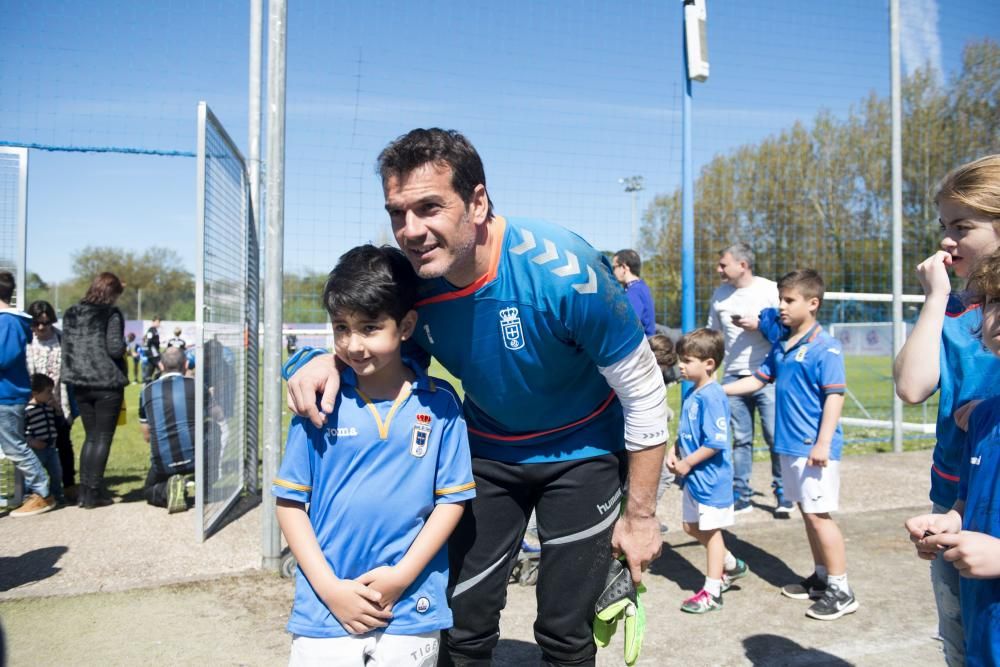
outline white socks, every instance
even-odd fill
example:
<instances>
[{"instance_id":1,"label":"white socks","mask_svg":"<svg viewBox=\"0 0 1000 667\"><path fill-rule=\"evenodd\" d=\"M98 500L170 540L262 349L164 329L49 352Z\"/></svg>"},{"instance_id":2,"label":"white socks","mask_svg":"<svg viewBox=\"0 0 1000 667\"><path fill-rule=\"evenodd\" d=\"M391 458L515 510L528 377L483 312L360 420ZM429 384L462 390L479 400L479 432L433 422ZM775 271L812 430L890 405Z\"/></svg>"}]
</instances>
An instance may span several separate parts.
<instances>
[{"instance_id":1,"label":"white socks","mask_svg":"<svg viewBox=\"0 0 1000 667\"><path fill-rule=\"evenodd\" d=\"M724 569L728 571L734 569L737 565L737 560L733 554L727 550L725 557L724 564Z\"/></svg>"},{"instance_id":2,"label":"white socks","mask_svg":"<svg viewBox=\"0 0 1000 667\"><path fill-rule=\"evenodd\" d=\"M713 596L717 598L721 595L722 579L714 579L706 577L704 586L703 588Z\"/></svg>"},{"instance_id":3,"label":"white socks","mask_svg":"<svg viewBox=\"0 0 1000 667\"><path fill-rule=\"evenodd\" d=\"M849 594L850 592L848 581L848 577L845 571L845 573L841 575L827 575L827 585L836 585L839 590L845 593Z\"/></svg>"}]
</instances>

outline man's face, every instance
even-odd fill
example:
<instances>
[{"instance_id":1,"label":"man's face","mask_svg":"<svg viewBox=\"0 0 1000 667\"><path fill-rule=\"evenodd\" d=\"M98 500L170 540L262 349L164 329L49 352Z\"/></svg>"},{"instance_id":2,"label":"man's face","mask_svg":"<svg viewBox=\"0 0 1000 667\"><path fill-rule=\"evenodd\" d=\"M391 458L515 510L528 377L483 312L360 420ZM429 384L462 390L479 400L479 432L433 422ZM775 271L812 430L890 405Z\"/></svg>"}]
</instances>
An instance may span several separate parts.
<instances>
[{"instance_id":1,"label":"man's face","mask_svg":"<svg viewBox=\"0 0 1000 667\"><path fill-rule=\"evenodd\" d=\"M627 271L626 267L616 255L612 261L612 267L614 276L619 283L624 285L628 282L626 280L627 276Z\"/></svg>"},{"instance_id":2,"label":"man's face","mask_svg":"<svg viewBox=\"0 0 1000 667\"><path fill-rule=\"evenodd\" d=\"M464 286L476 280L475 253L478 221L473 221L470 209L452 187L452 168L431 163L427 163L400 177L390 175L384 182L385 208L389 214L395 239L421 278L444 277L457 286Z\"/></svg>"},{"instance_id":3,"label":"man's face","mask_svg":"<svg viewBox=\"0 0 1000 667\"><path fill-rule=\"evenodd\" d=\"M744 275L747 270L745 263L735 260L731 254L727 252L722 255L719 260L717 266L717 271L722 283L733 284Z\"/></svg>"},{"instance_id":4,"label":"man's face","mask_svg":"<svg viewBox=\"0 0 1000 667\"><path fill-rule=\"evenodd\" d=\"M806 298L797 288L784 288L779 291L779 314L781 323L793 330L814 316L819 306L819 298Z\"/></svg>"}]
</instances>

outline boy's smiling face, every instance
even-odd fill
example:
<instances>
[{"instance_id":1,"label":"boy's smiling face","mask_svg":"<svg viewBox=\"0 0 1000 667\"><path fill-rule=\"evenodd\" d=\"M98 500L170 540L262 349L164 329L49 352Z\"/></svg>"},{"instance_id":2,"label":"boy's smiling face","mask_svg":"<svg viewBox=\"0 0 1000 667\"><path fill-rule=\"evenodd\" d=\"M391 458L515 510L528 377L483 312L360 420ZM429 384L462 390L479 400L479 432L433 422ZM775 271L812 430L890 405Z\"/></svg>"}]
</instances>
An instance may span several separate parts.
<instances>
[{"instance_id":1,"label":"boy's smiling face","mask_svg":"<svg viewBox=\"0 0 1000 667\"><path fill-rule=\"evenodd\" d=\"M399 324L389 315L385 313L373 318L364 313L356 312L336 313L331 319L334 336L334 352L341 361L354 370L359 378L373 378L388 368L392 372L398 372L401 366L400 351L401 342L412 334L417 318L416 311L409 311Z\"/></svg>"},{"instance_id":2,"label":"boy's smiling face","mask_svg":"<svg viewBox=\"0 0 1000 667\"><path fill-rule=\"evenodd\" d=\"M819 298L806 298L797 288L789 287L779 290L779 311L781 323L794 331L804 323L813 320L819 307Z\"/></svg>"}]
</instances>

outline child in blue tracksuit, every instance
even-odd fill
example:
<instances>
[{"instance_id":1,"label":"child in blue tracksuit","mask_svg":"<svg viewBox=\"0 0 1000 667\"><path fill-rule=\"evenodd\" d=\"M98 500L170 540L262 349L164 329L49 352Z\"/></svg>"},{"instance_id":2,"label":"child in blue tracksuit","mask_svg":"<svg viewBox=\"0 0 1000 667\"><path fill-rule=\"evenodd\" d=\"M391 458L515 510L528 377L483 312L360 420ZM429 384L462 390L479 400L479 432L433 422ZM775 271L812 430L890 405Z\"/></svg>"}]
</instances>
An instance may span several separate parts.
<instances>
[{"instance_id":1,"label":"child in blue tracksuit","mask_svg":"<svg viewBox=\"0 0 1000 667\"><path fill-rule=\"evenodd\" d=\"M971 401L954 413L958 427L967 426L968 433L961 463L957 500L947 514L927 514L908 520L907 527L921 557L934 560L940 558L953 564L959 570L961 610L965 640L965 661L971 667L1000 664L1000 510L1000 393L984 399ZM970 278L968 296L970 305L982 307L981 341L995 355L1000 356L1000 250L983 260Z\"/></svg>"},{"instance_id":2,"label":"child in blue tracksuit","mask_svg":"<svg viewBox=\"0 0 1000 667\"><path fill-rule=\"evenodd\" d=\"M290 665L337 664L434 664L441 630L452 627L453 618L446 596L448 557L445 543L461 517L465 501L476 495L467 433L458 398L449 386L401 360L400 343L412 336L416 321L416 277L408 260L396 249L368 245L346 252L330 275L323 297L333 325L335 355L344 369L334 411L323 429L298 416L290 425L283 462L273 484L279 524L298 563L294 606L287 627L293 635Z\"/></svg>"},{"instance_id":3,"label":"child in blue tracksuit","mask_svg":"<svg viewBox=\"0 0 1000 667\"><path fill-rule=\"evenodd\" d=\"M719 331L703 328L688 333L677 343L676 352L682 377L696 385L683 403L676 448L668 452L667 465L670 470L683 478L683 494L682 517L684 530L707 548L706 578L703 588L681 604L682 611L699 614L722 609L722 592L729 589L733 580L746 576L749 571L745 563L727 550L721 530L734 524L733 468L730 435L728 429L730 418L728 398L713 376L724 356L724 337Z\"/></svg>"},{"instance_id":4,"label":"child in blue tracksuit","mask_svg":"<svg viewBox=\"0 0 1000 667\"><path fill-rule=\"evenodd\" d=\"M55 499L50 493L49 478L38 458L28 445L24 433L26 406L32 394L27 366L26 349L32 337L30 316L10 306L16 286L15 277L9 272L0 270L0 450L24 475L25 484L30 491L21 507L10 513L11 517L26 517L49 511L56 505Z\"/></svg>"}]
</instances>

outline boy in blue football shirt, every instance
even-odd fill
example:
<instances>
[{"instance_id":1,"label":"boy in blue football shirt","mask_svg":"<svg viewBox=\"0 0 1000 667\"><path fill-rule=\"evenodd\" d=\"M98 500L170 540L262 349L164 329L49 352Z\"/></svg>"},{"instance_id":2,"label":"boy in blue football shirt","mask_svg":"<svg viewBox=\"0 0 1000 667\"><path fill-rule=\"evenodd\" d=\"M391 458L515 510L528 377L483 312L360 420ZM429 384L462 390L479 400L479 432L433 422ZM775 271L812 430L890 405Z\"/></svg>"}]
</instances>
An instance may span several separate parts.
<instances>
[{"instance_id":1,"label":"boy in blue football shirt","mask_svg":"<svg viewBox=\"0 0 1000 667\"><path fill-rule=\"evenodd\" d=\"M971 667L1000 664L1000 514L996 511L1000 498L1000 394L983 400L974 400L956 411L955 420L960 428L967 427L968 433L961 465L958 499L947 514L933 513L915 517L906 522L906 526L920 556L929 560L940 558L954 565L960 574L960 601L965 640L965 661ZM982 306L981 341L995 355L1000 356L1000 253L995 253L985 259L970 277L969 294L971 304Z\"/></svg>"},{"instance_id":2,"label":"boy in blue football shirt","mask_svg":"<svg viewBox=\"0 0 1000 667\"><path fill-rule=\"evenodd\" d=\"M296 417L290 426L284 458L273 487L280 527L299 565L293 610L287 627L293 635L290 664L364 665L370 659L380 664L430 664L437 653L440 630L451 627L453 618L445 597L448 574L446 541L462 515L464 502L475 495L467 435L460 405L452 387L403 362L399 346L412 335L415 324L416 277L407 259L396 249L367 245L346 252L330 275L323 296L333 326L335 354L344 371L333 415L322 429Z\"/></svg>"},{"instance_id":3,"label":"boy in blue football shirt","mask_svg":"<svg viewBox=\"0 0 1000 667\"><path fill-rule=\"evenodd\" d=\"M719 384L715 382L714 375L724 356L724 338L720 332L704 328L690 332L681 338L676 347L682 377L696 385L683 403L676 448L667 453L667 465L675 474L683 476L683 494L682 517L684 530L707 548L706 578L703 588L681 605L682 611L699 614L722 609L722 592L730 587L733 580L746 576L749 571L745 563L726 549L721 529L734 524L733 466L728 426L730 418L728 399Z\"/></svg>"},{"instance_id":4,"label":"boy in blue football shirt","mask_svg":"<svg viewBox=\"0 0 1000 667\"><path fill-rule=\"evenodd\" d=\"M826 288L821 277L815 270L806 269L789 272L778 281L780 322L789 330L786 338L777 342L766 360L753 375L723 386L727 394L748 394L773 381L776 386L776 407L775 450L780 456L786 498L799 504L814 562L814 572L803 581L783 587L782 594L793 599L815 600L805 615L820 620L834 620L857 610L860 605L848 583L846 549L842 533L832 517L839 505L839 469L843 439L839 422L846 389L845 367L840 342L821 329L815 318Z\"/></svg>"}]
</instances>

